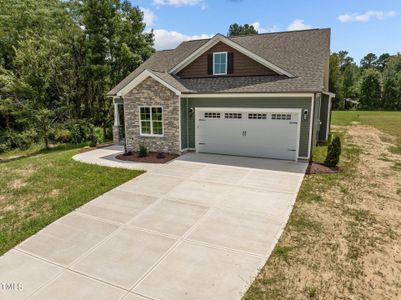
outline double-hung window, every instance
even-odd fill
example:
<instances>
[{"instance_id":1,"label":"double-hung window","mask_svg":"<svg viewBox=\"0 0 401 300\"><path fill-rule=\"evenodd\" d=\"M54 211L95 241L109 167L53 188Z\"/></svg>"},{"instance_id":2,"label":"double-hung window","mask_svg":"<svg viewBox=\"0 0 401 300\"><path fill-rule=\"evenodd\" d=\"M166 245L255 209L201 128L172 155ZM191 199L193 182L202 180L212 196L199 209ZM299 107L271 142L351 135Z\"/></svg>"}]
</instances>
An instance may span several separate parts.
<instances>
[{"instance_id":1,"label":"double-hung window","mask_svg":"<svg viewBox=\"0 0 401 300\"><path fill-rule=\"evenodd\" d=\"M140 134L146 136L163 136L163 111L162 107L158 106L141 106L140 109Z\"/></svg>"},{"instance_id":2,"label":"double-hung window","mask_svg":"<svg viewBox=\"0 0 401 300\"><path fill-rule=\"evenodd\" d=\"M217 52L213 53L213 75L226 75L227 73L227 52Z\"/></svg>"}]
</instances>

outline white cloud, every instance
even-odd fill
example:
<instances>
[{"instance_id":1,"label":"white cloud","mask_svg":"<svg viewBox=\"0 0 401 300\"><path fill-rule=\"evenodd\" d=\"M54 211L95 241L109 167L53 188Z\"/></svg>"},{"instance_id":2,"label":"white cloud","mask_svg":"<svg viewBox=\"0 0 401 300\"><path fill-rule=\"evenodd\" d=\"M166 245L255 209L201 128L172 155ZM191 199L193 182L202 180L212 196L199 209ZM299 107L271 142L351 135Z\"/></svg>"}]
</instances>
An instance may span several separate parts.
<instances>
[{"instance_id":1,"label":"white cloud","mask_svg":"<svg viewBox=\"0 0 401 300\"><path fill-rule=\"evenodd\" d=\"M167 5L179 7L182 6L194 6L202 3L204 1L200 0L153 0L153 3L157 6L162 6Z\"/></svg>"},{"instance_id":2,"label":"white cloud","mask_svg":"<svg viewBox=\"0 0 401 300\"><path fill-rule=\"evenodd\" d=\"M149 9L140 7L142 8L139 8L143 11L144 15L144 24L145 22L147 26L151 26L154 25L154 22L157 17L156 16L154 12Z\"/></svg>"},{"instance_id":3,"label":"white cloud","mask_svg":"<svg viewBox=\"0 0 401 300\"><path fill-rule=\"evenodd\" d=\"M260 24L261 23L257 21L250 24L251 25L259 32L257 33L265 33L278 31L278 27L276 25L269 28L264 27Z\"/></svg>"},{"instance_id":4,"label":"white cloud","mask_svg":"<svg viewBox=\"0 0 401 300\"><path fill-rule=\"evenodd\" d=\"M267 29L262 27L260 23L256 21L256 22L251 23L250 25L252 25L255 29L257 31L260 33L265 33L269 31Z\"/></svg>"},{"instance_id":5,"label":"white cloud","mask_svg":"<svg viewBox=\"0 0 401 300\"><path fill-rule=\"evenodd\" d=\"M176 31L170 31L163 29L156 29L152 32L154 32L155 40L155 47L157 50L170 49L174 48L182 42L185 41L196 39L203 39L212 37L213 35L204 34L196 35L186 35Z\"/></svg>"},{"instance_id":6,"label":"white cloud","mask_svg":"<svg viewBox=\"0 0 401 300\"><path fill-rule=\"evenodd\" d=\"M379 20L382 20L386 18L395 16L397 12L393 11L389 11L387 12L381 11L368 11L360 15L356 13L352 14L347 14L341 15L337 18L342 22L344 23L351 22L368 22L371 18L375 18Z\"/></svg>"},{"instance_id":7,"label":"white cloud","mask_svg":"<svg viewBox=\"0 0 401 300\"><path fill-rule=\"evenodd\" d=\"M304 20L300 19L296 19L288 26L288 30L290 31L299 30L311 29L313 27L310 25L308 25L304 23Z\"/></svg>"}]
</instances>

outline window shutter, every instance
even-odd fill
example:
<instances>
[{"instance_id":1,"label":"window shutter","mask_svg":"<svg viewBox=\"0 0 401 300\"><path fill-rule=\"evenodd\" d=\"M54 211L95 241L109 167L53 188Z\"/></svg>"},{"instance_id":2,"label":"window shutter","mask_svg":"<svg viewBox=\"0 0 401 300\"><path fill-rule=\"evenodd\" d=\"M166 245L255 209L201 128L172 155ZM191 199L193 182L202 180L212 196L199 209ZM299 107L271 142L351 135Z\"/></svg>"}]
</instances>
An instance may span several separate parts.
<instances>
[{"instance_id":1,"label":"window shutter","mask_svg":"<svg viewBox=\"0 0 401 300\"><path fill-rule=\"evenodd\" d=\"M233 72L233 53L231 52L230 51L227 55L227 72L228 74L232 74Z\"/></svg>"},{"instance_id":2,"label":"window shutter","mask_svg":"<svg viewBox=\"0 0 401 300\"><path fill-rule=\"evenodd\" d=\"M208 54L207 58L208 62L208 74L213 74L213 54Z\"/></svg>"}]
</instances>

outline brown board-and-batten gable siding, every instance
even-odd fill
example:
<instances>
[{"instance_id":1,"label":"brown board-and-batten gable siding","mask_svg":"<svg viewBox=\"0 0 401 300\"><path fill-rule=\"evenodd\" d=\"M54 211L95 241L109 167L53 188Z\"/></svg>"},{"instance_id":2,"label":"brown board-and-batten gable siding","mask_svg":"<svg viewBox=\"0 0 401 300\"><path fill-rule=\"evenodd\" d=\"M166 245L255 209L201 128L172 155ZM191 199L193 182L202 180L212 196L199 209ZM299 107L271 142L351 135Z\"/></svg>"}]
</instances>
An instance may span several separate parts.
<instances>
[{"instance_id":1,"label":"brown board-and-batten gable siding","mask_svg":"<svg viewBox=\"0 0 401 300\"><path fill-rule=\"evenodd\" d=\"M270 69L257 62L244 54L220 41L219 43L209 49L200 56L179 72L178 71L177 75L182 78L193 78L217 76L221 77L222 75L212 75L208 74L208 55L212 54L215 52L224 52L233 53L233 69L231 74L223 75L225 76L246 76L269 75L277 75L277 73Z\"/></svg>"}]
</instances>

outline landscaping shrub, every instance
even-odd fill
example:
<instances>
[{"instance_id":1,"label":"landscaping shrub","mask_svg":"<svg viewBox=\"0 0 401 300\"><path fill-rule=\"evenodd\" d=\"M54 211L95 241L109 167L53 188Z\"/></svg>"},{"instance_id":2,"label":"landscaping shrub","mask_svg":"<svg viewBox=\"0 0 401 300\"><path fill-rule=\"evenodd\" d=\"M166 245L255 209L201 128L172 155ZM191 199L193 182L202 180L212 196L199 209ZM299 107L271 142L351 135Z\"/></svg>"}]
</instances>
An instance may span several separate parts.
<instances>
[{"instance_id":1,"label":"landscaping shrub","mask_svg":"<svg viewBox=\"0 0 401 300\"><path fill-rule=\"evenodd\" d=\"M148 151L146 147L144 145L140 145L139 147L139 151L138 156L141 157L146 157L148 155Z\"/></svg>"},{"instance_id":2,"label":"landscaping shrub","mask_svg":"<svg viewBox=\"0 0 401 300\"><path fill-rule=\"evenodd\" d=\"M20 133L15 135L15 141L14 139L15 147L21 150L26 150L30 148L35 140L35 139L37 136L37 132L33 129L27 129L29 130L25 130Z\"/></svg>"},{"instance_id":3,"label":"landscaping shrub","mask_svg":"<svg viewBox=\"0 0 401 300\"><path fill-rule=\"evenodd\" d=\"M96 137L97 144L98 143L103 143L105 141L105 137L103 128L97 127L95 127L94 130L94 134Z\"/></svg>"},{"instance_id":4,"label":"landscaping shrub","mask_svg":"<svg viewBox=\"0 0 401 300\"><path fill-rule=\"evenodd\" d=\"M339 137L338 136L334 138L330 144L329 144L326 158L324 164L329 167L333 167L337 166L338 163L340 158L341 152L341 141Z\"/></svg>"},{"instance_id":5,"label":"landscaping shrub","mask_svg":"<svg viewBox=\"0 0 401 300\"><path fill-rule=\"evenodd\" d=\"M113 132L112 127L107 127L103 137L103 142L108 141L112 141L113 139Z\"/></svg>"},{"instance_id":6,"label":"landscaping shrub","mask_svg":"<svg viewBox=\"0 0 401 300\"><path fill-rule=\"evenodd\" d=\"M68 143L72 141L72 134L68 129L64 129L60 128L59 129L55 129L53 133L52 134L52 140L59 143Z\"/></svg>"},{"instance_id":7,"label":"landscaping shrub","mask_svg":"<svg viewBox=\"0 0 401 300\"><path fill-rule=\"evenodd\" d=\"M91 130L89 138L90 142L90 146L92 147L96 147L98 142L97 136L96 135L95 128L91 123L90 127L90 131Z\"/></svg>"},{"instance_id":8,"label":"landscaping shrub","mask_svg":"<svg viewBox=\"0 0 401 300\"><path fill-rule=\"evenodd\" d=\"M71 132L71 142L75 144L79 144L84 142L91 141L93 138L93 125L88 122L84 120L74 120L76 121L72 121L68 124L66 124L66 128Z\"/></svg>"},{"instance_id":9,"label":"landscaping shrub","mask_svg":"<svg viewBox=\"0 0 401 300\"><path fill-rule=\"evenodd\" d=\"M11 130L2 131L0 135L0 152L4 152L9 151L15 149L25 150L29 149L34 142L36 142L37 136L37 132L33 129L27 129L19 133Z\"/></svg>"}]
</instances>

